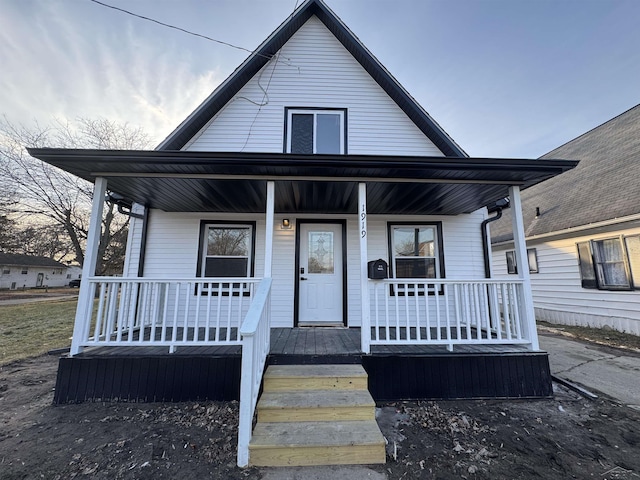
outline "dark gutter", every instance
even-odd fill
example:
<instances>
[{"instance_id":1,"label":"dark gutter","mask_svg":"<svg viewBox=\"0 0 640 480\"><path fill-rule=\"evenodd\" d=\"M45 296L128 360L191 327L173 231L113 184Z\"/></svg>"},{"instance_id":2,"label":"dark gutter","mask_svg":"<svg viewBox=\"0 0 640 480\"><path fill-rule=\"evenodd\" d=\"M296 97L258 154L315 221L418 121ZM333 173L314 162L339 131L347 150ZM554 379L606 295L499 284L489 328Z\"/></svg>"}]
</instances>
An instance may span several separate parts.
<instances>
[{"instance_id":1,"label":"dark gutter","mask_svg":"<svg viewBox=\"0 0 640 480\"><path fill-rule=\"evenodd\" d=\"M138 272L138 277L143 277L144 275L145 256L146 252L148 230L149 218L149 208L145 205L144 209L142 230L141 237L141 242L139 255Z\"/></svg>"},{"instance_id":2,"label":"dark gutter","mask_svg":"<svg viewBox=\"0 0 640 480\"><path fill-rule=\"evenodd\" d=\"M161 150L107 150L83 149L27 148L30 155L50 163L70 164L76 162L82 163L84 171L95 171L92 162L101 161L117 166L124 164L130 167L132 163L139 165L178 165L182 167L193 165L205 165L226 166L238 168L255 167L302 167L306 169L319 168L338 168L342 170L353 168L386 168L414 170L429 168L449 170L456 170L543 171L555 170L559 173L575 167L579 162L570 160L548 159L471 158L467 157L427 156L336 155L311 155L276 153L212 152Z\"/></svg>"}]
</instances>

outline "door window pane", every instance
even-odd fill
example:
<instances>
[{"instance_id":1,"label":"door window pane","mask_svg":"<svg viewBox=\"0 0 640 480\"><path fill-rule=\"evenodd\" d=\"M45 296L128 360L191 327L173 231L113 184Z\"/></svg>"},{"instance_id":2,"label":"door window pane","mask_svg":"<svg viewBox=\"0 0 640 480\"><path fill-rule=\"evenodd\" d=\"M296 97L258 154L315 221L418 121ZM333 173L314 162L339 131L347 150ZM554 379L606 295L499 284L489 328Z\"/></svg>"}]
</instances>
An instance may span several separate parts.
<instances>
[{"instance_id":1,"label":"door window pane","mask_svg":"<svg viewBox=\"0 0 640 480\"><path fill-rule=\"evenodd\" d=\"M334 274L334 245L333 232L313 232L309 232L308 269L308 274Z\"/></svg>"}]
</instances>

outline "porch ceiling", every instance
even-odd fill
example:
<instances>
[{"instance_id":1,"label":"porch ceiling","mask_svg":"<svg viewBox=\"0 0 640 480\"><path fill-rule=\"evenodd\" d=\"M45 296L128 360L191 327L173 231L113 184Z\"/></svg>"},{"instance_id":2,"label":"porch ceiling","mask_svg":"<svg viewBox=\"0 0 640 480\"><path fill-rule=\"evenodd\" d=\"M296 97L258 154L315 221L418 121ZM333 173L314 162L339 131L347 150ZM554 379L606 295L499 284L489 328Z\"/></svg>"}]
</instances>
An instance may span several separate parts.
<instances>
[{"instance_id":1,"label":"porch ceiling","mask_svg":"<svg viewBox=\"0 0 640 480\"><path fill-rule=\"evenodd\" d=\"M121 195L127 200L167 211L264 212L266 201L266 181L276 180L275 210L279 213L356 213L357 183L367 182L367 208L371 214L441 214L450 215L471 212L507 196L509 186L516 185L526 188L575 167L577 161L436 157L403 157L360 155L313 155L172 151L133 151L57 149L28 149L31 155L91 182L97 177L107 177L109 190Z\"/></svg>"}]
</instances>

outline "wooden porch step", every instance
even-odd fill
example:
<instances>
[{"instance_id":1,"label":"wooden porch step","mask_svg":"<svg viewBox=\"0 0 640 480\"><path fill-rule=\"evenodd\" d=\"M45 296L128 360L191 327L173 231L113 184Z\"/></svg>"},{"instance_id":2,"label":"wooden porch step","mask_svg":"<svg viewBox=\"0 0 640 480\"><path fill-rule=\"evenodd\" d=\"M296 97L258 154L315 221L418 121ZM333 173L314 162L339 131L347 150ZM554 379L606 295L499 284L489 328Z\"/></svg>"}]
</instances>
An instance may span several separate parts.
<instances>
[{"instance_id":1,"label":"wooden porch step","mask_svg":"<svg viewBox=\"0 0 640 480\"><path fill-rule=\"evenodd\" d=\"M367 421L317 422L278 423L257 423L250 445L250 463L255 466L296 466L385 463L385 441L376 422Z\"/></svg>"},{"instance_id":2,"label":"wooden porch step","mask_svg":"<svg viewBox=\"0 0 640 480\"><path fill-rule=\"evenodd\" d=\"M258 422L295 422L357 420L375 420L375 403L368 390L335 390L278 391L274 392L264 392L257 406L258 416Z\"/></svg>"},{"instance_id":3,"label":"wooden porch step","mask_svg":"<svg viewBox=\"0 0 640 480\"><path fill-rule=\"evenodd\" d=\"M367 375L362 365L270 365L264 377L264 392L307 390L328 390L332 389L367 390Z\"/></svg>"},{"instance_id":4,"label":"wooden porch step","mask_svg":"<svg viewBox=\"0 0 640 480\"><path fill-rule=\"evenodd\" d=\"M268 367L264 377L263 393L257 406L258 420L249 446L251 466L299 466L385 463L385 441L375 420L375 403L367 389L368 377L362 365L273 365Z\"/></svg>"}]
</instances>

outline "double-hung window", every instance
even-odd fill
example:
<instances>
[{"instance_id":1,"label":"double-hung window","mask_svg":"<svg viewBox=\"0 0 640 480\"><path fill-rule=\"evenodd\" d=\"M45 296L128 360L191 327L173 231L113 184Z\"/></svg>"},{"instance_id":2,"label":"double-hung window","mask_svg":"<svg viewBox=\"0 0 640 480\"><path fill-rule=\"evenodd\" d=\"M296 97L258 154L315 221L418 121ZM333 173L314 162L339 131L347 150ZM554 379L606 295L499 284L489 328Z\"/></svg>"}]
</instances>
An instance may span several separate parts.
<instances>
[{"instance_id":1,"label":"double-hung window","mask_svg":"<svg viewBox=\"0 0 640 480\"><path fill-rule=\"evenodd\" d=\"M197 277L215 277L219 278L240 277L252 277L254 272L255 236L255 223L215 223L203 221L201 225L199 256L197 268ZM220 283L204 284L203 292L210 291L215 295ZM231 283L222 283L222 287L226 290ZM236 289L241 284L234 282L232 286Z\"/></svg>"},{"instance_id":2,"label":"double-hung window","mask_svg":"<svg viewBox=\"0 0 640 480\"><path fill-rule=\"evenodd\" d=\"M633 235L586 241L577 244L578 256L582 288L595 288L605 290L628 290L640 288L640 236Z\"/></svg>"},{"instance_id":3,"label":"double-hung window","mask_svg":"<svg viewBox=\"0 0 640 480\"><path fill-rule=\"evenodd\" d=\"M538 273L538 266L536 248L528 248L527 251L527 255L529 271L531 273ZM510 274L517 274L518 272L517 262L516 260L515 251L506 251L507 272Z\"/></svg>"},{"instance_id":4,"label":"double-hung window","mask_svg":"<svg viewBox=\"0 0 640 480\"><path fill-rule=\"evenodd\" d=\"M286 128L285 149L286 153L305 154L346 154L346 109L330 109L326 110L318 109L286 108Z\"/></svg>"},{"instance_id":5,"label":"double-hung window","mask_svg":"<svg viewBox=\"0 0 640 480\"><path fill-rule=\"evenodd\" d=\"M418 279L439 278L444 278L444 268L441 231L440 224L389 224L389 243L390 273L393 278L414 278ZM407 285L407 289L413 289L413 285Z\"/></svg>"}]
</instances>

